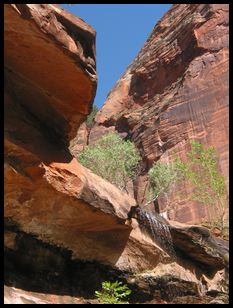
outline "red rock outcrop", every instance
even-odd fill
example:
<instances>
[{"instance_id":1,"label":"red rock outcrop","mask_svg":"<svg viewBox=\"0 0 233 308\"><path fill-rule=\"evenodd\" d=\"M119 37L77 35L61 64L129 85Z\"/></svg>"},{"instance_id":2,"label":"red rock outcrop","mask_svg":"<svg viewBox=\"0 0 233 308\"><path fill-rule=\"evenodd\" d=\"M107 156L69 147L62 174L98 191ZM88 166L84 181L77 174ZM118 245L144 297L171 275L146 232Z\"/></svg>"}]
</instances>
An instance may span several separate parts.
<instances>
[{"instance_id":1,"label":"red rock outcrop","mask_svg":"<svg viewBox=\"0 0 233 308\"><path fill-rule=\"evenodd\" d=\"M48 244L31 235L19 230L12 224L12 230L5 233L5 278L10 288L5 288L5 303L29 303L29 301L37 303L94 303L93 297L95 290L99 289L102 281L111 280L111 281L120 280L128 284L132 292L130 303L146 302L153 300L157 302L164 301L172 302L180 297L180 302L199 302L208 303L213 299L207 293L214 298L218 295L224 296L227 302L227 293L220 288L226 284L227 270L222 270L216 273L216 268L223 268L221 254L228 251L223 242L217 244L219 246L216 250L216 240L209 235L208 231L196 226L189 227L180 225L171 227L174 241L174 247L188 254L190 258L170 260L161 255L160 261L155 267L137 274L125 271L120 271L111 267L97 263L70 259L70 252ZM127 255L131 260L126 262L134 261L138 250L133 246L131 253ZM138 262L145 263L143 254L137 256ZM193 266L190 260L197 261L198 266ZM147 251L154 257L150 247Z\"/></svg>"},{"instance_id":2,"label":"red rock outcrop","mask_svg":"<svg viewBox=\"0 0 233 308\"><path fill-rule=\"evenodd\" d=\"M83 21L63 10L58 5L28 4L5 4L4 17L4 40L5 100L4 165L5 228L14 225L21 231L34 236L46 243L72 251L72 258L101 262L123 269L137 270L155 266L160 256L166 254L138 231L132 231L132 226L125 224L130 208L135 205L135 200L120 191L114 186L95 175L79 164L69 151L69 143L75 136L78 128L90 111L96 88L97 79L95 69L95 31ZM15 234L11 237L5 236L5 247L14 252ZM139 263L139 256L144 258Z\"/></svg>"},{"instance_id":3,"label":"red rock outcrop","mask_svg":"<svg viewBox=\"0 0 233 308\"><path fill-rule=\"evenodd\" d=\"M139 203L143 203L145 198L145 189L147 185L147 173L153 162L159 160L169 163L177 155L183 158L190 147L190 140L196 139L207 146L214 146L219 154L219 167L228 184L229 143L228 92L229 85L228 81L229 51L228 32L229 4L179 4L173 6L157 24L138 55L112 90L103 106L95 118L96 123L90 134L89 143L93 142L102 135L109 131L115 131L132 140L139 150L143 159L141 175L137 178L136 189L136 198ZM164 212L168 218L182 222L195 223L207 218L206 208L201 204L189 201L185 198L171 195L159 200L160 212ZM178 187L183 191L185 196L189 195L190 187Z\"/></svg>"},{"instance_id":4,"label":"red rock outcrop","mask_svg":"<svg viewBox=\"0 0 233 308\"><path fill-rule=\"evenodd\" d=\"M5 5L5 37L5 63L5 171L4 176L5 186L5 217L7 222L12 221L23 231L29 234L33 234L44 241L71 250L74 258L97 260L104 262L116 263L128 239L132 227L124 225L130 206L135 205L135 201L121 194L115 187L91 173L77 163L68 150L69 141L75 136L77 129L91 109L91 105L95 94L97 78L95 71L95 31L80 19L69 14L57 6L52 5L24 4Z\"/></svg>"},{"instance_id":5,"label":"red rock outcrop","mask_svg":"<svg viewBox=\"0 0 233 308\"><path fill-rule=\"evenodd\" d=\"M150 233L142 231L135 218L129 219L130 210L137 208L135 200L79 164L69 151L69 142L75 137L77 129L85 119L90 110L95 93L97 80L95 69L95 31L84 22L61 9L58 5L40 4L6 4L4 10L4 39L5 105L4 158L4 198L5 234L4 239L6 276L7 284L31 291L42 290L42 293L51 293L46 296L6 288L6 302L20 303L73 301L78 304L79 298L54 297L50 294L67 295L77 293L92 294L99 288L102 281L115 278L127 271L135 272L153 268L157 265L171 262L171 258L164 248L156 242ZM213 272L224 267L222 252L218 245L214 246L214 252L203 249L203 246L193 244L195 253L188 255L192 260L192 269L197 267L196 262L203 262L206 257ZM176 229L175 238L178 246L194 237L192 230ZM118 124L120 133L128 120L125 116ZM110 119L110 129L114 128ZM138 134L137 129L132 134Z\"/></svg>"},{"instance_id":6,"label":"red rock outcrop","mask_svg":"<svg viewBox=\"0 0 233 308\"><path fill-rule=\"evenodd\" d=\"M19 289L12 287L4 286L4 304L58 304L86 304L90 303L88 301L83 299L84 298L78 298L65 295L60 295L45 294L36 292L32 292Z\"/></svg>"}]
</instances>

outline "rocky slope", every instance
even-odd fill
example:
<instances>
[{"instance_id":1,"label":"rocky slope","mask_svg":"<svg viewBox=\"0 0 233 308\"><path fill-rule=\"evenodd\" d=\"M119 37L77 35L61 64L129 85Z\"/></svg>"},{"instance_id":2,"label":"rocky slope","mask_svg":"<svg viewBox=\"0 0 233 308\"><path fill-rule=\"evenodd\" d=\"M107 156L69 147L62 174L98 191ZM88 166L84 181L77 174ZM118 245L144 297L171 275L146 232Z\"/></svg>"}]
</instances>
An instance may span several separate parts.
<instances>
[{"instance_id":1,"label":"rocky slope","mask_svg":"<svg viewBox=\"0 0 233 308\"><path fill-rule=\"evenodd\" d=\"M154 161L170 162L177 156L184 157L186 152L190 149L190 140L197 140L208 146L214 146L219 154L219 167L228 184L229 154L228 150L229 146L228 90L229 86L228 77L229 56L228 25L229 13L227 4L183 4L173 6L157 24L138 55L111 91L104 105L95 118L95 125L90 134L89 142L92 143L101 136L110 131L116 131L124 137L133 141L139 150L143 160L141 167L141 172L135 184L135 196L140 204L145 201L145 191L147 184L147 173ZM201 204L188 201L187 197L190 192L190 187L177 187L182 193L182 197L171 195L159 200L160 212L164 213L168 218L182 222L195 223L207 218L206 208Z\"/></svg>"}]
</instances>

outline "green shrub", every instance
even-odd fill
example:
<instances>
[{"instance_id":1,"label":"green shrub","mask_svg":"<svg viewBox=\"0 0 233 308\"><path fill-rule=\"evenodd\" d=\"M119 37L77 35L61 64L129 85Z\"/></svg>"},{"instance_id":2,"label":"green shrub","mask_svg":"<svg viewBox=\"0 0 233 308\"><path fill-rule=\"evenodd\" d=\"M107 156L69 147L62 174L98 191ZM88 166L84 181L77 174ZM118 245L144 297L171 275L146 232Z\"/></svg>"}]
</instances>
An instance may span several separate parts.
<instances>
[{"instance_id":1,"label":"green shrub","mask_svg":"<svg viewBox=\"0 0 233 308\"><path fill-rule=\"evenodd\" d=\"M176 169L175 169L173 164L167 164L159 162L156 162L149 171L148 176L149 174L150 191L151 189L152 197L153 199L157 199L160 194L169 190L171 186L177 179L177 174Z\"/></svg>"},{"instance_id":2,"label":"green shrub","mask_svg":"<svg viewBox=\"0 0 233 308\"><path fill-rule=\"evenodd\" d=\"M214 147L204 148L203 145L196 141L191 141L191 149L187 154L187 161L185 162L178 158L175 159L174 163L168 164L159 162L155 163L148 173L149 177L149 188L147 192L149 200L144 206L155 200L163 193L169 191L174 183L187 180L193 189L193 193L190 195L190 199L204 204L208 206L209 214L209 220L208 225L213 228L218 228L221 232L223 236L228 237L228 200L224 177L218 172L218 158Z\"/></svg>"},{"instance_id":3,"label":"green shrub","mask_svg":"<svg viewBox=\"0 0 233 308\"><path fill-rule=\"evenodd\" d=\"M188 161L184 162L178 157L175 162L177 170L182 174L183 179L189 181L193 188L193 194L191 195L191 199L207 205L208 205L210 223L215 227L217 226L222 232L225 228L227 223L227 217L228 201L224 176L222 176L218 170L218 158L214 147L204 148L203 145L196 141L191 141L191 150L187 154Z\"/></svg>"},{"instance_id":4,"label":"green shrub","mask_svg":"<svg viewBox=\"0 0 233 308\"><path fill-rule=\"evenodd\" d=\"M99 300L101 304L128 304L128 302L121 299L125 299L132 292L127 286L122 284L122 282L118 282L118 281L112 283L107 281L106 281L102 283L102 289L99 293L99 291L95 291L96 296Z\"/></svg>"},{"instance_id":5,"label":"green shrub","mask_svg":"<svg viewBox=\"0 0 233 308\"><path fill-rule=\"evenodd\" d=\"M86 147L80 154L77 160L83 165L91 170L96 174L107 180L121 189L127 190L126 186L129 179L135 176L137 167L140 160L140 157L134 145L129 141L125 141L118 135L114 133L108 133L98 140L94 145L90 145Z\"/></svg>"}]
</instances>

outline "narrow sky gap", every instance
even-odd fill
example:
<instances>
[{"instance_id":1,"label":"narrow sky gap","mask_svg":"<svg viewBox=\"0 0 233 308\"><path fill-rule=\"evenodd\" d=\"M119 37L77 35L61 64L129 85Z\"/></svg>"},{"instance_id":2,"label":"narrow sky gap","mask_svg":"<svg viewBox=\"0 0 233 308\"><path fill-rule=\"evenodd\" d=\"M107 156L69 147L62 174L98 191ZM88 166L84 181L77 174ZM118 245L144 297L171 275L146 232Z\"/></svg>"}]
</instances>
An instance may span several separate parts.
<instances>
[{"instance_id":1,"label":"narrow sky gap","mask_svg":"<svg viewBox=\"0 0 233 308\"><path fill-rule=\"evenodd\" d=\"M73 5L61 4L63 8L80 17L97 31L96 49L98 80L98 85L97 92L94 103L100 108L106 100L107 95L114 85L124 72L129 64L131 63L143 46L149 35L158 21L170 8L172 4L79 4Z\"/></svg>"}]
</instances>

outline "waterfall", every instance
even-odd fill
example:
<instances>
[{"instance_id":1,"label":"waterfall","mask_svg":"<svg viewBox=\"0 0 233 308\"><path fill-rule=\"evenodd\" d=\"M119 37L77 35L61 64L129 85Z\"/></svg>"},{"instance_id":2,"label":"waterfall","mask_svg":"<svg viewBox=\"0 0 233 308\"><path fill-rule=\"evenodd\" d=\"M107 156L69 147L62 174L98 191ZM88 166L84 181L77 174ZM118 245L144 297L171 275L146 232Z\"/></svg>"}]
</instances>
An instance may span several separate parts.
<instances>
[{"instance_id":1,"label":"waterfall","mask_svg":"<svg viewBox=\"0 0 233 308\"><path fill-rule=\"evenodd\" d=\"M153 240L162 248L175 260L176 258L176 254L174 248L171 234L169 226L166 222L162 222L162 218L157 214L157 215L141 210L139 210L137 214L138 214L138 220L140 224L140 226L149 231L150 235L152 235Z\"/></svg>"}]
</instances>

